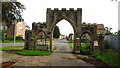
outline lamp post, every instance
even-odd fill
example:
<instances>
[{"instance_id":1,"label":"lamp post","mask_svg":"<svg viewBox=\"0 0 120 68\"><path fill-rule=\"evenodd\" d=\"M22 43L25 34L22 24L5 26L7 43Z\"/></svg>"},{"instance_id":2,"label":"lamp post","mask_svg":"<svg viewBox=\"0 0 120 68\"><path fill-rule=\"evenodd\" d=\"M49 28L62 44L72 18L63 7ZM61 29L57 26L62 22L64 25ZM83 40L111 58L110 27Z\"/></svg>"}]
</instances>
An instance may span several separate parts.
<instances>
[{"instance_id":1,"label":"lamp post","mask_svg":"<svg viewBox=\"0 0 120 68\"><path fill-rule=\"evenodd\" d=\"M13 45L15 46L16 34L16 25L18 18L17 14L16 16L15 14L15 19L13 25L14 23L14 44Z\"/></svg>"}]
</instances>

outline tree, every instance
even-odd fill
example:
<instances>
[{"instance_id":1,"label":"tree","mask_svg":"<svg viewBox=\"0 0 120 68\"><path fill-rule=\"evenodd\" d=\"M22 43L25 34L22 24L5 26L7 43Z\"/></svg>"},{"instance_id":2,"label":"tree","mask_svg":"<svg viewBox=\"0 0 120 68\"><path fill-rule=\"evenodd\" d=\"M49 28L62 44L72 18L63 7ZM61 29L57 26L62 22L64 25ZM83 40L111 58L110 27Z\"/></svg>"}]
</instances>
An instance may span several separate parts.
<instances>
[{"instance_id":1,"label":"tree","mask_svg":"<svg viewBox=\"0 0 120 68\"><path fill-rule=\"evenodd\" d=\"M59 38L60 34L60 31L58 26L55 26L55 28L53 34L53 38Z\"/></svg>"},{"instance_id":2,"label":"tree","mask_svg":"<svg viewBox=\"0 0 120 68\"><path fill-rule=\"evenodd\" d=\"M22 13L24 9L25 11L25 9L24 5L19 2L4 2L0 3L2 4L2 23L5 24L4 27L4 29L6 25L7 27L7 31L6 31L8 36L12 36L14 31L15 30L10 31L12 30L10 29L14 29L14 25L12 24L13 20L16 20L18 23L18 21L22 21L23 19L21 13L21 11ZM4 35L5 30L1 31L3 32Z\"/></svg>"},{"instance_id":3,"label":"tree","mask_svg":"<svg viewBox=\"0 0 120 68\"><path fill-rule=\"evenodd\" d=\"M105 27L105 35L112 35L114 33L111 32L112 28Z\"/></svg>"},{"instance_id":4,"label":"tree","mask_svg":"<svg viewBox=\"0 0 120 68\"><path fill-rule=\"evenodd\" d=\"M69 34L69 39L72 44L73 39L72 35L75 35L72 33Z\"/></svg>"},{"instance_id":5,"label":"tree","mask_svg":"<svg viewBox=\"0 0 120 68\"><path fill-rule=\"evenodd\" d=\"M119 28L117 35L120 35L120 30Z\"/></svg>"},{"instance_id":6,"label":"tree","mask_svg":"<svg viewBox=\"0 0 120 68\"><path fill-rule=\"evenodd\" d=\"M115 31L114 35L120 35L120 31L116 32Z\"/></svg>"},{"instance_id":7,"label":"tree","mask_svg":"<svg viewBox=\"0 0 120 68\"><path fill-rule=\"evenodd\" d=\"M70 32L69 37L75 34L71 33Z\"/></svg>"},{"instance_id":8,"label":"tree","mask_svg":"<svg viewBox=\"0 0 120 68\"><path fill-rule=\"evenodd\" d=\"M21 11L22 13L25 8L24 5L19 2L2 2L2 22L4 22L9 29L9 26L13 25L12 24L12 20L16 20L16 15L18 17L18 21L24 20L23 19L21 13Z\"/></svg>"}]
</instances>

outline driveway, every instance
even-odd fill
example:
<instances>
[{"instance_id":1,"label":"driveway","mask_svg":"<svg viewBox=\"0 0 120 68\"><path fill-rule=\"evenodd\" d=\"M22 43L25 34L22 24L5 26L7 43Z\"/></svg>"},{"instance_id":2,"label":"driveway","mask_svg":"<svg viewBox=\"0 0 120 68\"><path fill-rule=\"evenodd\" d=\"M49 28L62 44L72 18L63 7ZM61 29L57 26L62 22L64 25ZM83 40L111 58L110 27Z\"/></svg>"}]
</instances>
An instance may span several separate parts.
<instances>
[{"instance_id":1,"label":"driveway","mask_svg":"<svg viewBox=\"0 0 120 68\"><path fill-rule=\"evenodd\" d=\"M65 52L70 53L72 52L72 50L69 45L67 41L65 40L55 40L54 42L53 40L53 45L56 46L56 50L53 52L60 52L67 53Z\"/></svg>"},{"instance_id":2,"label":"driveway","mask_svg":"<svg viewBox=\"0 0 120 68\"><path fill-rule=\"evenodd\" d=\"M94 68L94 65L88 63L82 60L77 59L71 52L72 52L72 51L68 44L66 40L55 40L57 41L53 41L53 45L57 46L57 49L55 50L54 51L51 55L47 56L21 56L16 54L12 54L5 52L2 53L2 59L0 59L4 62L9 61L13 61L16 63L11 66L88 66L92 68Z\"/></svg>"}]
</instances>

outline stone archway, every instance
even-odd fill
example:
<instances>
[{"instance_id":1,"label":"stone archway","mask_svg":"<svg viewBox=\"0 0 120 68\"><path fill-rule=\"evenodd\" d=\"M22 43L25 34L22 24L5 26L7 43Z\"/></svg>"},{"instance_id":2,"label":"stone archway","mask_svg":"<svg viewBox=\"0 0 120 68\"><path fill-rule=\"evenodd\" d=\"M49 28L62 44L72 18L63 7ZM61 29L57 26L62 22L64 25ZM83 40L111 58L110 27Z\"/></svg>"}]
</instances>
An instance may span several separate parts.
<instances>
[{"instance_id":1,"label":"stone archway","mask_svg":"<svg viewBox=\"0 0 120 68\"><path fill-rule=\"evenodd\" d=\"M77 10L74 10L74 8L69 8L69 10L66 10L66 8L62 8L60 11L58 8L54 8L53 11L51 8L47 8L46 17L46 22L40 23L41 22L35 23L36 22L32 23L32 30L27 30L25 35L26 35L25 41L26 39L25 45L25 49L33 49L37 48L35 47L36 45L36 41L35 43L36 37L35 39L36 35L33 35L38 32L40 31L38 30L43 30L46 34L46 39L48 39L49 43L47 48L52 51L52 40L53 30L58 22L64 19L68 21L71 25L73 27L74 33L74 53L75 53L79 52L80 54L80 36L83 36L81 35L85 33L83 32L88 32L89 35L90 33L92 40L93 38L93 40L97 38L97 35L96 30L97 32L96 28L97 30L96 24L82 24L82 8L77 8ZM29 47L32 46L32 48Z\"/></svg>"},{"instance_id":2,"label":"stone archway","mask_svg":"<svg viewBox=\"0 0 120 68\"><path fill-rule=\"evenodd\" d=\"M84 40L89 42L90 43L89 46L91 48L87 48L91 50L89 51L93 51L94 45L94 38L92 32L91 32L87 30L86 30L83 32L82 33L80 36L80 40L81 38L80 43L82 43L82 38L85 33L86 35L87 33L86 38L90 37L88 41L88 39L84 39ZM80 48L81 46L83 44L80 44ZM87 42L86 41L86 43L87 43ZM81 47L81 49L82 49L82 48Z\"/></svg>"},{"instance_id":3,"label":"stone archway","mask_svg":"<svg viewBox=\"0 0 120 68\"><path fill-rule=\"evenodd\" d=\"M59 8L54 8L54 10L51 10L49 7L47 10L47 15L46 24L48 27L48 31L50 35L50 50L52 50L52 33L54 28L57 23L63 19L67 20L72 26L74 30L74 53L76 51L80 51L79 48L79 41L76 40L80 40L79 37L79 33L81 33L81 29L82 15L82 9L81 8L77 8L77 10L75 10L72 8L71 8L68 10L65 9L67 8L62 8L62 10L57 9Z\"/></svg>"},{"instance_id":4,"label":"stone archway","mask_svg":"<svg viewBox=\"0 0 120 68\"><path fill-rule=\"evenodd\" d=\"M47 50L47 44L46 43L47 39L47 35L45 31L40 29L38 29L38 31L37 29L35 33L34 31L34 38L33 36L34 40L34 44L35 42L34 46L36 50L41 49ZM41 34L41 36L44 35L42 39L40 36ZM41 45L41 43L42 43L42 44ZM38 47L39 47L39 48L38 49ZM43 48L40 48L41 47Z\"/></svg>"}]
</instances>

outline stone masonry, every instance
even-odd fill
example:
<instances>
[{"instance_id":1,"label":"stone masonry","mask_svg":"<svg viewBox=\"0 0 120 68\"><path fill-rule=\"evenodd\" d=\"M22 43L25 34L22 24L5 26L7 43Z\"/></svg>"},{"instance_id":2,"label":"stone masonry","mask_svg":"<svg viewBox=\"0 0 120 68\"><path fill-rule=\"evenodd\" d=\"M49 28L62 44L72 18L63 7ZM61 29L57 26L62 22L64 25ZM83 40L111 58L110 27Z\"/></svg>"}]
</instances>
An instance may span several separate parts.
<instances>
[{"instance_id":1,"label":"stone masonry","mask_svg":"<svg viewBox=\"0 0 120 68\"><path fill-rule=\"evenodd\" d=\"M32 50L36 49L36 42L37 44L36 40L37 36L36 38L37 33L41 31L45 33L46 35L46 39L48 40L45 40L50 42L48 43L50 44L46 45L48 50L52 50L52 45L53 31L55 27L58 22L64 19L68 21L72 26L74 31L74 50L73 52L75 53L80 52L80 43L81 39L80 38L84 33L88 33L91 37L92 41L91 43L93 44L93 41L97 39L97 28L96 24L88 24L86 25L82 24L82 8L77 8L77 10L74 10L74 8L69 8L69 10L66 10L66 8L62 8L60 11L58 8L54 8L54 10L51 10L51 8L47 8L46 17L46 22L41 23L39 22L37 23L33 22L32 25L32 30L27 30L26 32L26 36L25 49L34 49ZM93 49L93 45L92 44L91 49Z\"/></svg>"}]
</instances>

